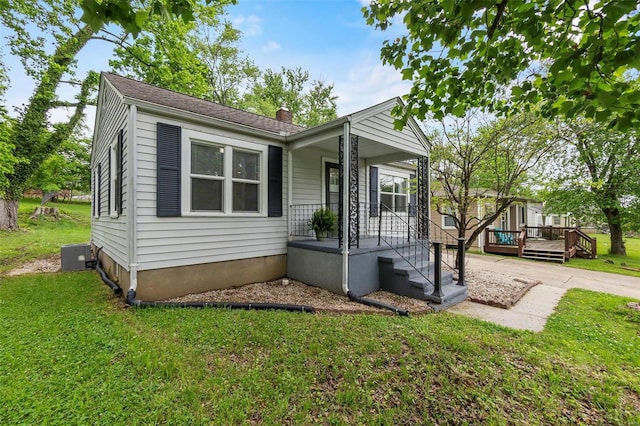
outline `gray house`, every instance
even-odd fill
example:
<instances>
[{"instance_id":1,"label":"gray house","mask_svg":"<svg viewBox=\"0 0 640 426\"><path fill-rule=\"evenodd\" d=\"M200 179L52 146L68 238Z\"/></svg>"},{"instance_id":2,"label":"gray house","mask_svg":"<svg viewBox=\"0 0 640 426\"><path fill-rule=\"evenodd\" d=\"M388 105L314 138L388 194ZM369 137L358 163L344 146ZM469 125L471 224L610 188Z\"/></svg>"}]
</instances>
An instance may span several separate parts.
<instances>
[{"instance_id":1,"label":"gray house","mask_svg":"<svg viewBox=\"0 0 640 426\"><path fill-rule=\"evenodd\" d=\"M412 287L405 291L436 302L466 294L462 286L449 286L451 275L440 271L443 290L423 280L433 281L437 262L430 258L428 202L428 141L413 119L400 131L394 129L391 109L403 103L398 97L310 129L292 124L291 114L282 108L273 119L213 103L104 72L101 77L91 161L93 190L92 247L99 251L106 273L125 290L135 289L140 300L157 300L215 289L228 288L287 276L340 293L366 294L385 286L384 274L398 285ZM331 208L339 217L339 230L334 237L322 242L315 241L307 226L312 213L320 207ZM379 172L379 166L406 172L390 177Z\"/></svg>"}]
</instances>

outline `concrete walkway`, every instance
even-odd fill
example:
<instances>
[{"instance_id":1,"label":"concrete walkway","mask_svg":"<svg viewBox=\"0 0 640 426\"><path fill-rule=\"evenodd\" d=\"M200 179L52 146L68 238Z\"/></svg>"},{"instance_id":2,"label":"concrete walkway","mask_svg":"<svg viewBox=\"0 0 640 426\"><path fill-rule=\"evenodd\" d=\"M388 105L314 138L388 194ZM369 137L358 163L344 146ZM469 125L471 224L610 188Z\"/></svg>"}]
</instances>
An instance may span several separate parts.
<instances>
[{"instance_id":1,"label":"concrete walkway","mask_svg":"<svg viewBox=\"0 0 640 426\"><path fill-rule=\"evenodd\" d=\"M528 261L513 257L469 255L468 269L476 268L512 276L517 276L527 279L540 281L543 283L534 287L511 308L507 310L477 303L466 301L448 309L449 312L460 314L484 320L512 328L535 331L542 331L548 317L555 309L559 301L567 290L571 288L579 288L608 293L640 300L640 278L602 272L583 270L546 262Z\"/></svg>"}]
</instances>

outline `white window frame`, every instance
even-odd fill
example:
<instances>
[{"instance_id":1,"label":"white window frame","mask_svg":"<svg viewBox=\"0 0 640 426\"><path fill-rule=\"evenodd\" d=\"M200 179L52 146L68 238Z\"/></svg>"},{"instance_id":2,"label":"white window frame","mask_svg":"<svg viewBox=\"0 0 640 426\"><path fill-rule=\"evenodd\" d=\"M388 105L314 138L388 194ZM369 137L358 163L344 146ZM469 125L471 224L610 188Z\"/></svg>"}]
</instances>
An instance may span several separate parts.
<instances>
[{"instance_id":1,"label":"white window frame","mask_svg":"<svg viewBox=\"0 0 640 426\"><path fill-rule=\"evenodd\" d=\"M214 135L196 131L183 129L181 152L181 202L182 216L207 217L267 217L268 183L268 145L249 142L219 135ZM200 177L203 175L191 175L191 145L192 141L206 145L218 146L224 148L224 176L218 178L207 175L203 178L215 178L223 181L223 190L222 211L191 211L191 176ZM233 212L233 182L239 182L258 183L258 212ZM259 181L233 178L233 154L234 150L259 154Z\"/></svg>"},{"instance_id":2,"label":"white window frame","mask_svg":"<svg viewBox=\"0 0 640 426\"><path fill-rule=\"evenodd\" d=\"M395 172L391 170L379 167L378 168L378 198L380 203L381 201L383 192L381 186L382 176L387 176L395 178L403 178L406 182L406 203L407 209L399 212L395 211L395 195L401 195L395 192L395 182L394 185L394 192L390 193L385 191L384 194L388 195L390 194L392 195L393 205L388 207L398 215L407 215L408 211L408 207L410 203L410 189L411 183L410 178L410 174L406 173Z\"/></svg>"},{"instance_id":3,"label":"white window frame","mask_svg":"<svg viewBox=\"0 0 640 426\"><path fill-rule=\"evenodd\" d=\"M115 219L119 217L118 210L116 204L116 192L118 187L117 183L118 177L119 179L117 168L118 161L117 154L118 136L115 140L110 146L110 162L109 169L110 177L109 175L110 187L110 197L108 205L109 207L109 218Z\"/></svg>"},{"instance_id":4,"label":"white window frame","mask_svg":"<svg viewBox=\"0 0 640 426\"><path fill-rule=\"evenodd\" d=\"M100 195L101 189L99 185L100 180L99 173L99 168L96 164L94 167L93 174L94 178L93 183L93 195L92 199L93 207L93 216L95 219L99 219L100 215L98 214L99 206L101 199Z\"/></svg>"},{"instance_id":5,"label":"white window frame","mask_svg":"<svg viewBox=\"0 0 640 426\"><path fill-rule=\"evenodd\" d=\"M453 211L450 207L446 207L446 213L441 215L441 227L444 229L457 229L455 225L455 218L454 221L454 225L452 226L446 224L446 218L449 217L454 217L453 215Z\"/></svg>"}]
</instances>

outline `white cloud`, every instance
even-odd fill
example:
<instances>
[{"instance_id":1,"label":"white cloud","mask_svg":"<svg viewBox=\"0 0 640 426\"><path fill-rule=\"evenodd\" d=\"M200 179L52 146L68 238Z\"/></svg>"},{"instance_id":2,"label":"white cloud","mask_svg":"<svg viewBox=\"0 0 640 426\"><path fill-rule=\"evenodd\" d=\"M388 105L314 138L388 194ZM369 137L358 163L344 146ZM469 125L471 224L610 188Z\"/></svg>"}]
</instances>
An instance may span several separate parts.
<instances>
[{"instance_id":1,"label":"white cloud","mask_svg":"<svg viewBox=\"0 0 640 426\"><path fill-rule=\"evenodd\" d=\"M262 33L261 18L255 15L243 16L245 15L241 15L233 18L232 23L234 27L242 31L243 36L247 36L247 37L260 35Z\"/></svg>"},{"instance_id":2,"label":"white cloud","mask_svg":"<svg viewBox=\"0 0 640 426\"><path fill-rule=\"evenodd\" d=\"M338 114L342 115L355 112L382 102L397 96L402 96L410 91L411 82L402 80L400 72L389 66L383 66L377 56L370 51L363 51L350 67L344 75L344 79L335 80L335 93L338 97Z\"/></svg>"},{"instance_id":3,"label":"white cloud","mask_svg":"<svg viewBox=\"0 0 640 426\"><path fill-rule=\"evenodd\" d=\"M273 52L281 49L281 45L276 42L271 40L267 44L262 47L262 50L267 53Z\"/></svg>"}]
</instances>

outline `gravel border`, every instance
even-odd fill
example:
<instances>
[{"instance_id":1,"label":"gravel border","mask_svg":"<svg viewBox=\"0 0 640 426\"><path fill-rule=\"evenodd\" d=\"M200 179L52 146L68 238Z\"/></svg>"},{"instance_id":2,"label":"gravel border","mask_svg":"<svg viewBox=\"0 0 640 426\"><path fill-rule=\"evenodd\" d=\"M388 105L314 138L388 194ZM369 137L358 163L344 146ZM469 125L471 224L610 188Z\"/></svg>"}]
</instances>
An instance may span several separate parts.
<instances>
[{"instance_id":1,"label":"gravel border","mask_svg":"<svg viewBox=\"0 0 640 426\"><path fill-rule=\"evenodd\" d=\"M169 300L178 302L185 301L190 302L197 301L244 302L279 303L307 305L313 306L318 312L339 314L372 313L394 315L392 311L368 306L351 301L346 297L290 279L285 279L267 282L251 284L236 288L187 295ZM467 268L465 280L468 286L469 300L475 302L505 309L509 309L534 286L542 282L533 281L475 268ZM425 301L410 298L383 291L378 291L364 297L403 309L414 315L427 313L433 310ZM54 255L46 258L34 260L4 274L6 276L15 276L36 273L50 273L60 271L60 255Z\"/></svg>"}]
</instances>

